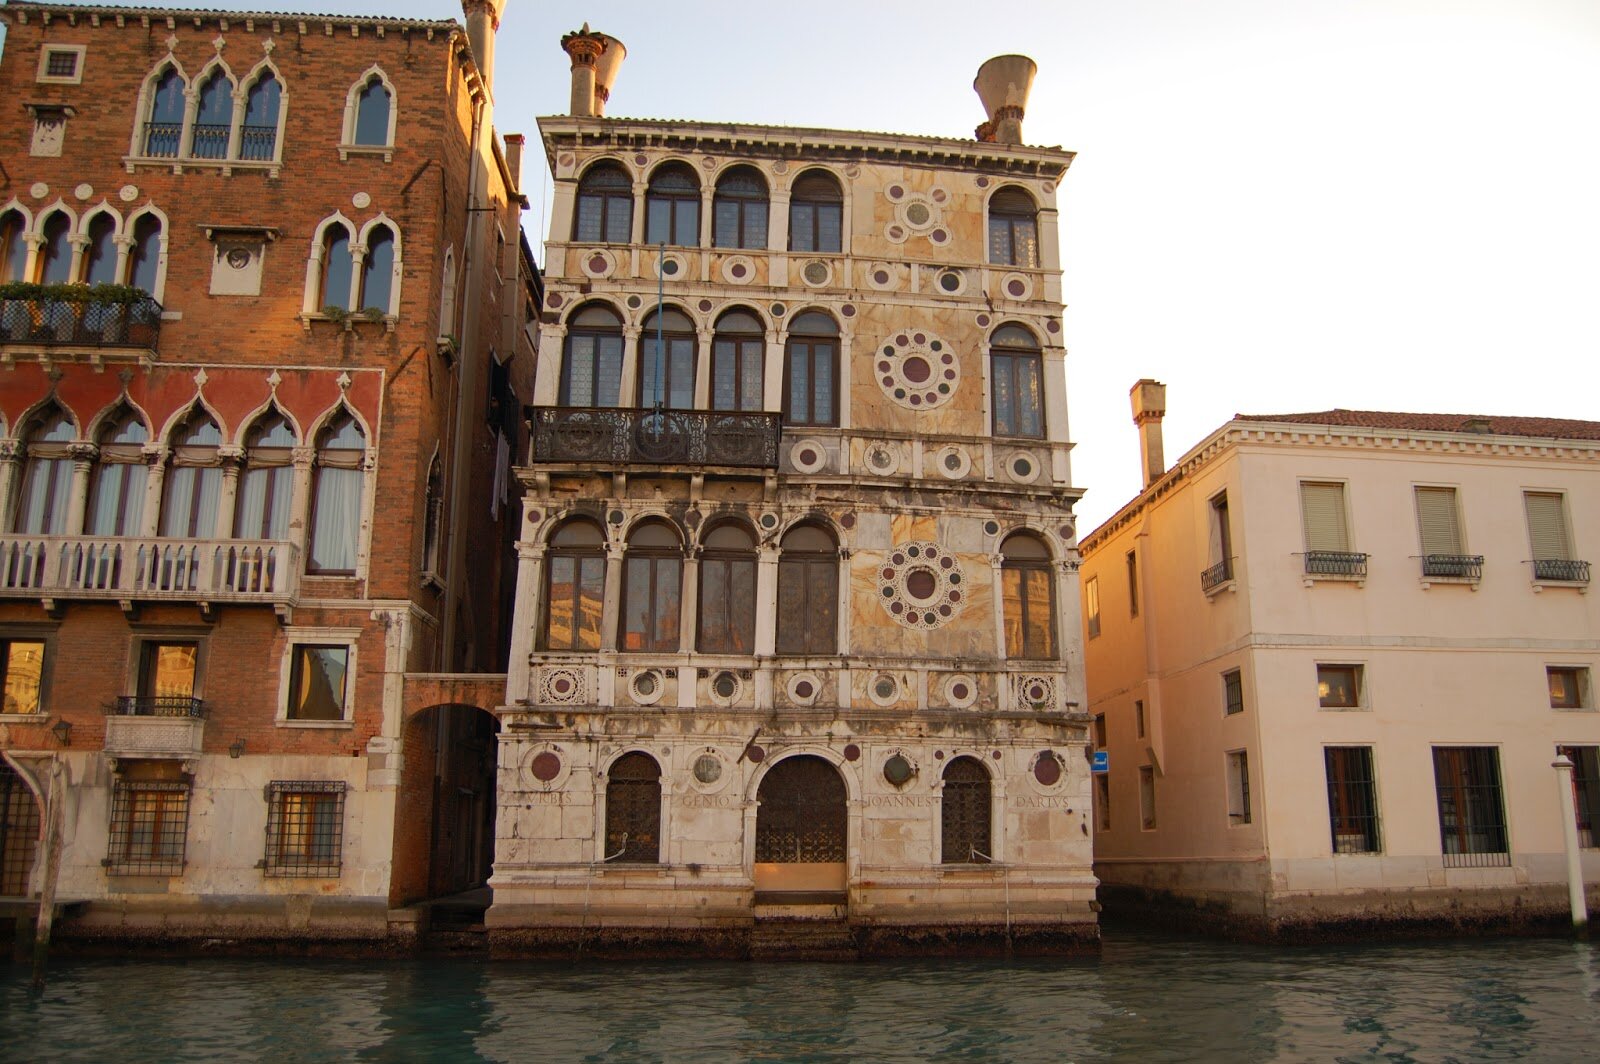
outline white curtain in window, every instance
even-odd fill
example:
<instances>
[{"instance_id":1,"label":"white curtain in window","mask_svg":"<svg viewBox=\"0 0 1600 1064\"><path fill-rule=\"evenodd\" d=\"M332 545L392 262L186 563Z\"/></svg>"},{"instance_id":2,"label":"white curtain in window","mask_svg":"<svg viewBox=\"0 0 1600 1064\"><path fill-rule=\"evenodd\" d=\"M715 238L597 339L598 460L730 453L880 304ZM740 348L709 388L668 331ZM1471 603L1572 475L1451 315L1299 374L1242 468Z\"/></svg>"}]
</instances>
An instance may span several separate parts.
<instances>
[{"instance_id":1,"label":"white curtain in window","mask_svg":"<svg viewBox=\"0 0 1600 1064\"><path fill-rule=\"evenodd\" d=\"M47 535L60 534L64 527L69 496L73 462L69 458L30 457L27 463L16 530L22 533Z\"/></svg>"},{"instance_id":2,"label":"white curtain in window","mask_svg":"<svg viewBox=\"0 0 1600 1064\"><path fill-rule=\"evenodd\" d=\"M176 464L168 471L166 482L166 503L163 507L160 534L164 537L209 539L214 536L222 476L222 470L216 466L189 466Z\"/></svg>"},{"instance_id":3,"label":"white curtain in window","mask_svg":"<svg viewBox=\"0 0 1600 1064\"><path fill-rule=\"evenodd\" d=\"M358 468L322 464L318 466L314 503L314 519L310 550L310 568L315 571L354 571L356 567L357 534L360 519L362 471Z\"/></svg>"},{"instance_id":4,"label":"white curtain in window","mask_svg":"<svg viewBox=\"0 0 1600 1064\"><path fill-rule=\"evenodd\" d=\"M240 481L235 524L235 537L245 539L286 540L291 496L292 468L286 465L253 466L246 469Z\"/></svg>"},{"instance_id":5,"label":"white curtain in window","mask_svg":"<svg viewBox=\"0 0 1600 1064\"><path fill-rule=\"evenodd\" d=\"M87 524L89 534L99 536L129 536L138 534L148 471L143 463L103 462L96 467L96 480L91 493L92 502Z\"/></svg>"}]
</instances>

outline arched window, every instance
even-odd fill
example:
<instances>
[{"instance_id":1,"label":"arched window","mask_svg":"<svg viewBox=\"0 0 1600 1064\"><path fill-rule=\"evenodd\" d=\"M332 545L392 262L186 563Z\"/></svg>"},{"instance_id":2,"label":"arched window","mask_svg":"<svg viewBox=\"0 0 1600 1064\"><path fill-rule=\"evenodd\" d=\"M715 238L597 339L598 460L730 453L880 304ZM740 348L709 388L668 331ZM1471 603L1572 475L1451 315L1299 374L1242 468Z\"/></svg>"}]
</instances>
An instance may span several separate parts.
<instances>
[{"instance_id":1,"label":"arched window","mask_svg":"<svg viewBox=\"0 0 1600 1064\"><path fill-rule=\"evenodd\" d=\"M661 785L659 764L647 754L636 752L624 755L612 764L607 774L604 859L611 862L655 864L660 860Z\"/></svg>"},{"instance_id":2,"label":"arched window","mask_svg":"<svg viewBox=\"0 0 1600 1064\"><path fill-rule=\"evenodd\" d=\"M114 240L117 226L116 220L112 215L103 212L96 215L90 220L87 231L88 243L82 263L83 282L91 285L117 283L117 251Z\"/></svg>"},{"instance_id":3,"label":"arched window","mask_svg":"<svg viewBox=\"0 0 1600 1064\"><path fill-rule=\"evenodd\" d=\"M349 412L341 412L323 429L317 444L308 563L308 571L324 573L354 573L356 569L358 538L361 517L365 436Z\"/></svg>"},{"instance_id":4,"label":"arched window","mask_svg":"<svg viewBox=\"0 0 1600 1064\"><path fill-rule=\"evenodd\" d=\"M755 614L755 591L757 564L754 538L747 530L737 524L723 524L710 531L703 542L698 603L697 649L703 653L754 654Z\"/></svg>"},{"instance_id":5,"label":"arched window","mask_svg":"<svg viewBox=\"0 0 1600 1064\"><path fill-rule=\"evenodd\" d=\"M106 420L98 435L98 457L90 490L85 530L89 535L121 537L135 536L141 533L147 476L143 447L150 438L145 424L135 411L125 407Z\"/></svg>"},{"instance_id":6,"label":"arched window","mask_svg":"<svg viewBox=\"0 0 1600 1064\"><path fill-rule=\"evenodd\" d=\"M978 760L968 755L951 759L944 772L941 793L941 862L947 864L989 863L992 859L991 822L991 784L988 772Z\"/></svg>"},{"instance_id":7,"label":"arched window","mask_svg":"<svg viewBox=\"0 0 1600 1064\"><path fill-rule=\"evenodd\" d=\"M798 252L839 253L842 249L842 192L836 179L825 171L810 171L798 178L792 187L790 205L789 249Z\"/></svg>"},{"instance_id":8,"label":"arched window","mask_svg":"<svg viewBox=\"0 0 1600 1064\"><path fill-rule=\"evenodd\" d=\"M155 158L172 158L177 156L180 148L185 111L184 81L176 70L169 67L157 81L152 92L142 140L145 156Z\"/></svg>"},{"instance_id":9,"label":"arched window","mask_svg":"<svg viewBox=\"0 0 1600 1064\"><path fill-rule=\"evenodd\" d=\"M394 232L386 226L378 225L369 230L366 240L367 249L362 269L361 310L374 309L386 315L392 313L391 305L396 254Z\"/></svg>"},{"instance_id":10,"label":"arched window","mask_svg":"<svg viewBox=\"0 0 1600 1064\"><path fill-rule=\"evenodd\" d=\"M653 245L666 244L676 246L694 247L699 245L699 215L700 201L699 182L692 170L682 163L670 163L657 168L651 175L647 191L646 242Z\"/></svg>"},{"instance_id":11,"label":"arched window","mask_svg":"<svg viewBox=\"0 0 1600 1064\"><path fill-rule=\"evenodd\" d=\"M436 575L440 572L444 500L443 495L442 468L439 456L436 452L430 463L425 490L424 507L423 572Z\"/></svg>"},{"instance_id":12,"label":"arched window","mask_svg":"<svg viewBox=\"0 0 1600 1064\"><path fill-rule=\"evenodd\" d=\"M544 628L544 650L595 651L600 649L606 559L604 534L596 523L584 519L566 521L552 536L546 563L546 622Z\"/></svg>"},{"instance_id":13,"label":"arched window","mask_svg":"<svg viewBox=\"0 0 1600 1064\"><path fill-rule=\"evenodd\" d=\"M215 535L222 474L219 449L222 442L221 433L215 421L198 405L174 432L171 466L166 473L159 534L164 537L209 539Z\"/></svg>"},{"instance_id":14,"label":"arched window","mask_svg":"<svg viewBox=\"0 0 1600 1064\"><path fill-rule=\"evenodd\" d=\"M1005 325L996 330L991 338L991 393L993 397L993 434L999 436L1043 437L1045 431L1043 408L1041 351L1033 335L1019 325Z\"/></svg>"},{"instance_id":15,"label":"arched window","mask_svg":"<svg viewBox=\"0 0 1600 1064\"><path fill-rule=\"evenodd\" d=\"M71 267L72 253L70 242L72 223L68 215L59 210L49 215L40 229L43 241L39 249L36 270L39 282L46 284L63 284L72 281Z\"/></svg>"},{"instance_id":16,"label":"arched window","mask_svg":"<svg viewBox=\"0 0 1600 1064\"><path fill-rule=\"evenodd\" d=\"M833 318L823 312L811 311L796 316L791 323L785 354L786 369L784 382L783 415L786 424L834 426L839 423L837 382L839 347L839 329Z\"/></svg>"},{"instance_id":17,"label":"arched window","mask_svg":"<svg viewBox=\"0 0 1600 1064\"><path fill-rule=\"evenodd\" d=\"M615 163L602 163L588 168L579 182L577 208L574 220L573 239L580 242L627 243L631 241L631 223L633 200L631 177Z\"/></svg>"},{"instance_id":18,"label":"arched window","mask_svg":"<svg viewBox=\"0 0 1600 1064\"><path fill-rule=\"evenodd\" d=\"M232 84L225 72L219 68L202 84L191 144L191 156L201 159L227 159L233 112Z\"/></svg>"},{"instance_id":19,"label":"arched window","mask_svg":"<svg viewBox=\"0 0 1600 1064\"><path fill-rule=\"evenodd\" d=\"M27 256L26 225L24 217L19 211L11 210L0 214L0 283L23 281L26 271Z\"/></svg>"},{"instance_id":20,"label":"arched window","mask_svg":"<svg viewBox=\"0 0 1600 1064\"><path fill-rule=\"evenodd\" d=\"M1014 533L1001 546L1002 563L1001 580L1006 656L1014 660L1054 660L1057 656L1054 599L1054 584L1048 551L1042 541L1030 533Z\"/></svg>"},{"instance_id":21,"label":"arched window","mask_svg":"<svg viewBox=\"0 0 1600 1064\"><path fill-rule=\"evenodd\" d=\"M388 146L390 142L391 112L392 102L390 92L379 75L373 74L357 93L352 144L364 146Z\"/></svg>"},{"instance_id":22,"label":"arched window","mask_svg":"<svg viewBox=\"0 0 1600 1064\"><path fill-rule=\"evenodd\" d=\"M277 138L282 92L280 83L270 71L265 73L249 87L239 149L239 159L253 161L272 161L276 156Z\"/></svg>"},{"instance_id":23,"label":"arched window","mask_svg":"<svg viewBox=\"0 0 1600 1064\"><path fill-rule=\"evenodd\" d=\"M710 407L715 410L760 411L763 407L763 373L765 358L765 338L763 324L751 312L732 310L722 315L717 321L712 348Z\"/></svg>"},{"instance_id":24,"label":"arched window","mask_svg":"<svg viewBox=\"0 0 1600 1064\"><path fill-rule=\"evenodd\" d=\"M622 590L619 650L626 652L677 652L680 644L679 632L682 578L682 543L675 531L663 522L653 521L641 524L628 537Z\"/></svg>"},{"instance_id":25,"label":"arched window","mask_svg":"<svg viewBox=\"0 0 1600 1064\"><path fill-rule=\"evenodd\" d=\"M717 248L764 249L767 245L768 213L768 194L766 184L753 168L740 166L726 170L718 181L713 200L713 245Z\"/></svg>"},{"instance_id":26,"label":"arched window","mask_svg":"<svg viewBox=\"0 0 1600 1064\"><path fill-rule=\"evenodd\" d=\"M15 529L18 533L41 535L60 535L65 530L71 487L73 462L68 453L68 446L77 439L77 428L63 409L53 406L36 414L32 430L23 434L25 441L25 460Z\"/></svg>"},{"instance_id":27,"label":"arched window","mask_svg":"<svg viewBox=\"0 0 1600 1064\"><path fill-rule=\"evenodd\" d=\"M133 241L129 257L129 284L155 296L159 275L162 222L156 215L147 213L137 219L133 228Z\"/></svg>"},{"instance_id":28,"label":"arched window","mask_svg":"<svg viewBox=\"0 0 1600 1064\"><path fill-rule=\"evenodd\" d=\"M619 406L623 349L621 321L615 312L601 304L592 304L582 308L569 319L558 402L562 406L585 407L614 407Z\"/></svg>"},{"instance_id":29,"label":"arched window","mask_svg":"<svg viewBox=\"0 0 1600 1064\"><path fill-rule=\"evenodd\" d=\"M1037 224L1037 208L1032 198L1024 191L1014 188L1006 188L997 192L989 201L989 263L1032 268L1039 266Z\"/></svg>"},{"instance_id":30,"label":"arched window","mask_svg":"<svg viewBox=\"0 0 1600 1064\"><path fill-rule=\"evenodd\" d=\"M831 655L837 652L838 594L839 555L837 543L825 529L811 525L800 525L783 536L778 570L777 653L808 656Z\"/></svg>"},{"instance_id":31,"label":"arched window","mask_svg":"<svg viewBox=\"0 0 1600 1064\"><path fill-rule=\"evenodd\" d=\"M698 338L693 322L679 310L668 307L647 316L640 334L638 346L638 392L636 402L639 407L653 407L660 404L673 409L689 409L694 406L695 376Z\"/></svg>"},{"instance_id":32,"label":"arched window","mask_svg":"<svg viewBox=\"0 0 1600 1064\"><path fill-rule=\"evenodd\" d=\"M262 415L247 435L243 470L239 480L232 533L237 539L280 541L288 539L293 476L292 459L297 437L286 417L279 410L271 409Z\"/></svg>"},{"instance_id":33,"label":"arched window","mask_svg":"<svg viewBox=\"0 0 1600 1064\"><path fill-rule=\"evenodd\" d=\"M351 310L353 261L350 230L340 223L332 223L324 230L319 299L316 305L319 310L332 307L347 311Z\"/></svg>"}]
</instances>

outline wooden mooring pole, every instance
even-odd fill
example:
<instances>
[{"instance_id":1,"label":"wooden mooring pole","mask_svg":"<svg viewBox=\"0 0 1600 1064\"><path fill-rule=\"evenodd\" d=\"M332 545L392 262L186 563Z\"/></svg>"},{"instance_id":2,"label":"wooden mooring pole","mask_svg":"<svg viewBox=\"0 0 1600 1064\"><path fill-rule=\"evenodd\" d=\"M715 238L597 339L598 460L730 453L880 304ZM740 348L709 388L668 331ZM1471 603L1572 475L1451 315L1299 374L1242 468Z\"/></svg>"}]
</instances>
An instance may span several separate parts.
<instances>
[{"instance_id":1,"label":"wooden mooring pole","mask_svg":"<svg viewBox=\"0 0 1600 1064\"><path fill-rule=\"evenodd\" d=\"M62 806L65 789L65 760L59 755L52 759L47 794L45 844L45 873L41 889L33 945L33 965L30 992L36 996L42 994L45 983L47 961L61 857L61 836Z\"/></svg>"},{"instance_id":2,"label":"wooden mooring pole","mask_svg":"<svg viewBox=\"0 0 1600 1064\"><path fill-rule=\"evenodd\" d=\"M1574 763L1563 753L1552 762L1558 780L1569 893L1569 902L1575 935L1580 940L1588 940L1588 916L1577 826L1575 794L1573 788Z\"/></svg>"}]
</instances>

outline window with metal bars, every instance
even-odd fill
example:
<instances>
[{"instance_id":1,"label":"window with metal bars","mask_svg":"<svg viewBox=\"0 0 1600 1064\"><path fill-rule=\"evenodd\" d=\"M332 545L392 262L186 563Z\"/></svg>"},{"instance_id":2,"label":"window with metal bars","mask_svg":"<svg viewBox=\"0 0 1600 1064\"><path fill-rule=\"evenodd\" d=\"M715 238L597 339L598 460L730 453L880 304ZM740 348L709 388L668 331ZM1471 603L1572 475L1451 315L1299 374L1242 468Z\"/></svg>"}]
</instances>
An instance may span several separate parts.
<instances>
[{"instance_id":1,"label":"window with metal bars","mask_svg":"<svg viewBox=\"0 0 1600 1064\"><path fill-rule=\"evenodd\" d=\"M40 805L27 784L12 767L0 760L0 897L25 897L28 892L30 875L35 861L40 825Z\"/></svg>"},{"instance_id":2,"label":"window with metal bars","mask_svg":"<svg viewBox=\"0 0 1600 1064\"><path fill-rule=\"evenodd\" d=\"M1574 763L1573 785L1579 843L1582 848L1600 848L1600 746L1558 746L1558 754L1567 756Z\"/></svg>"},{"instance_id":3,"label":"window with metal bars","mask_svg":"<svg viewBox=\"0 0 1600 1064\"><path fill-rule=\"evenodd\" d=\"M1246 751L1240 750L1227 753L1228 813L1230 825L1249 825L1252 820L1251 801L1248 762L1248 755Z\"/></svg>"},{"instance_id":4,"label":"window with metal bars","mask_svg":"<svg viewBox=\"0 0 1600 1064\"><path fill-rule=\"evenodd\" d=\"M1445 867L1483 867L1506 866L1510 864L1497 748L1492 747L1434 747L1433 752L1442 850Z\"/></svg>"},{"instance_id":5,"label":"window with metal bars","mask_svg":"<svg viewBox=\"0 0 1600 1064\"><path fill-rule=\"evenodd\" d=\"M1381 849L1372 747L1325 747L1325 760L1332 852L1336 854L1378 853Z\"/></svg>"},{"instance_id":6,"label":"window with metal bars","mask_svg":"<svg viewBox=\"0 0 1600 1064\"><path fill-rule=\"evenodd\" d=\"M342 845L346 784L341 781L272 781L267 788L268 815L264 869L266 875L274 877L312 876L329 878L340 876L342 866Z\"/></svg>"},{"instance_id":7,"label":"window with metal bars","mask_svg":"<svg viewBox=\"0 0 1600 1064\"><path fill-rule=\"evenodd\" d=\"M105 863L110 875L181 875L185 867L187 826L191 785L185 782L139 781L121 780L114 787L109 850Z\"/></svg>"},{"instance_id":8,"label":"window with metal bars","mask_svg":"<svg viewBox=\"0 0 1600 1064\"><path fill-rule=\"evenodd\" d=\"M1231 715L1242 713L1244 709L1244 701L1241 671L1236 669L1223 674L1225 701L1225 715Z\"/></svg>"},{"instance_id":9,"label":"window with metal bars","mask_svg":"<svg viewBox=\"0 0 1600 1064\"><path fill-rule=\"evenodd\" d=\"M942 864L988 863L992 860L991 825L991 787L988 773L975 758L959 757L952 760L944 773L941 800Z\"/></svg>"},{"instance_id":10,"label":"window with metal bars","mask_svg":"<svg viewBox=\"0 0 1600 1064\"><path fill-rule=\"evenodd\" d=\"M658 863L660 859L660 820L661 798L660 767L648 754L635 752L623 756L613 763L607 775L605 825L605 860L627 863Z\"/></svg>"}]
</instances>

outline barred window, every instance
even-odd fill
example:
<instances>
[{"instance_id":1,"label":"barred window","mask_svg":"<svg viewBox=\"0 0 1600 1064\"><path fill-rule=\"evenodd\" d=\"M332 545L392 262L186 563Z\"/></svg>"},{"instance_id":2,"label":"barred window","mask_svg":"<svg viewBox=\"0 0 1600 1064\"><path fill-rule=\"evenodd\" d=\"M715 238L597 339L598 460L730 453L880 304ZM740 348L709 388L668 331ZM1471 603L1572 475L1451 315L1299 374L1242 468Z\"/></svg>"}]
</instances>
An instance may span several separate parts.
<instances>
[{"instance_id":1,"label":"barred window","mask_svg":"<svg viewBox=\"0 0 1600 1064\"><path fill-rule=\"evenodd\" d=\"M1495 747L1434 747L1433 752L1441 841L1445 867L1481 867L1508 866L1510 862L1498 752Z\"/></svg>"},{"instance_id":2,"label":"barred window","mask_svg":"<svg viewBox=\"0 0 1600 1064\"><path fill-rule=\"evenodd\" d=\"M659 765L649 755L636 752L624 755L611 765L606 786L605 859L633 863L658 863L660 859L660 819L661 789Z\"/></svg>"},{"instance_id":3,"label":"barred window","mask_svg":"<svg viewBox=\"0 0 1600 1064\"><path fill-rule=\"evenodd\" d=\"M341 875L343 826L346 785L343 781L272 781L267 788L268 814L264 867L266 875L276 877L314 876L331 878Z\"/></svg>"},{"instance_id":4,"label":"barred window","mask_svg":"<svg viewBox=\"0 0 1600 1064\"><path fill-rule=\"evenodd\" d=\"M987 770L975 758L963 756L953 759L944 773L941 797L941 861L946 864L987 863L992 860L990 779Z\"/></svg>"},{"instance_id":5,"label":"barred window","mask_svg":"<svg viewBox=\"0 0 1600 1064\"><path fill-rule=\"evenodd\" d=\"M110 831L110 847L105 863L110 875L181 875L185 867L187 826L191 785L184 782L134 781L122 780L115 784Z\"/></svg>"},{"instance_id":6,"label":"barred window","mask_svg":"<svg viewBox=\"0 0 1600 1064\"><path fill-rule=\"evenodd\" d=\"M1325 748L1325 759L1332 852L1338 854L1381 852L1381 845L1372 748L1366 746Z\"/></svg>"}]
</instances>

